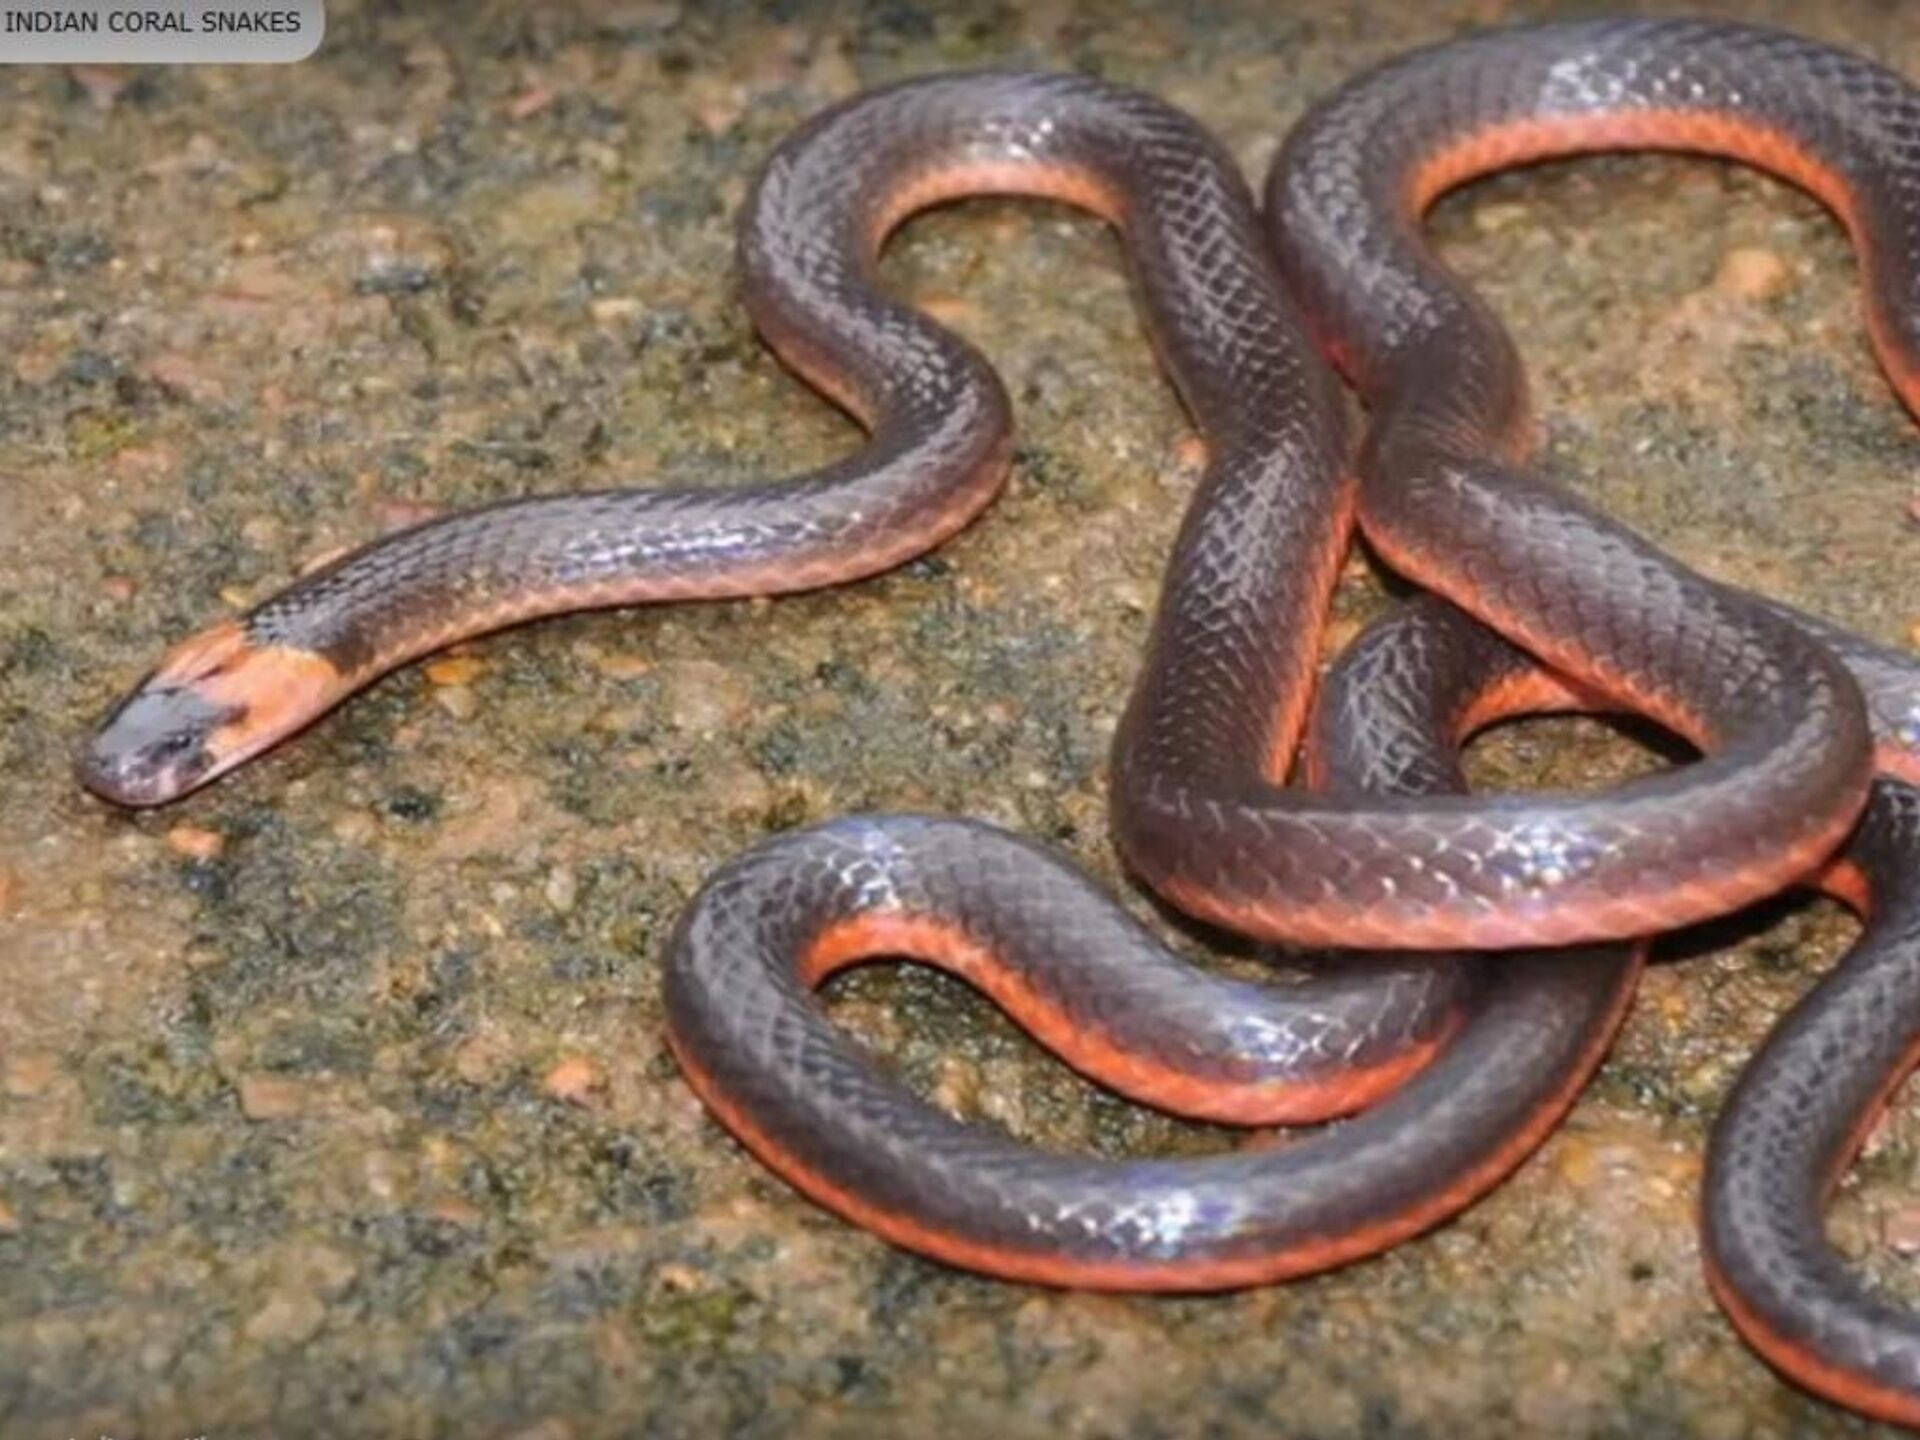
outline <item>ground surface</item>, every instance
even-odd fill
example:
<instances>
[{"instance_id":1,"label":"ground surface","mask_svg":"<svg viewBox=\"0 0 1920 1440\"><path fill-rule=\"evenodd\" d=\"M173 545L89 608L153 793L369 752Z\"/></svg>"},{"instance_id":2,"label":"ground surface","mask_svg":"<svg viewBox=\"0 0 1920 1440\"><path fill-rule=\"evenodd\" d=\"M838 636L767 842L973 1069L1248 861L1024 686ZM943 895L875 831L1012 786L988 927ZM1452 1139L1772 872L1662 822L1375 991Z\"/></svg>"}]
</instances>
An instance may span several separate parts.
<instances>
[{"instance_id":1,"label":"ground surface","mask_svg":"<svg viewBox=\"0 0 1920 1440\"><path fill-rule=\"evenodd\" d=\"M795 121L869 83L990 61L1083 67L1158 90L1218 129L1253 174L1303 104L1367 61L1471 26L1580 10L1551 4L1240 3L1191 22L1180 5L387 5L338 1L323 56L293 69L0 73L0 769L0 1430L9 1436L850 1435L1060 1436L1860 1435L1871 1428L1782 1386L1737 1340L1702 1285L1692 1216L1704 1129L1750 1047L1850 933L1830 906L1796 905L1688 942L1651 975L1617 1051L1562 1133L1497 1194L1441 1233L1330 1277L1222 1299L1098 1299L985 1283L894 1252L795 1198L703 1117L662 1045L658 966L667 927L703 874L772 828L876 806L974 814L1046 838L1117 884L1104 826L1104 757L1192 472L1184 425L1141 337L1110 235L1061 209L975 202L914 223L888 259L893 283L980 341L1006 373L1023 430L1010 492L982 523L929 560L855 589L789 600L575 618L534 627L392 678L291 747L175 810L130 819L77 792L66 759L93 716L173 639L269 591L306 561L420 512L525 490L759 476L844 452L855 434L758 345L732 290L729 224L755 166ZM1915 635L1914 437L1864 348L1845 239L1808 199L1748 173L1696 161L1610 158L1495 179L1443 204L1434 231L1521 337L1558 474L1694 562L1899 644ZM1187 1130L1091 1092L951 982L900 968L843 983L839 1013L950 1105L1046 1143L1114 1152L1194 1143ZM1920 1294L1920 1111L1899 1107L1842 1193L1835 1232L1891 1285ZM1920 75L1920 13L1876 3L1783 3L1700 7L1801 26ZM1648 762L1598 726L1566 722L1485 747L1489 777L1605 778Z\"/></svg>"}]
</instances>

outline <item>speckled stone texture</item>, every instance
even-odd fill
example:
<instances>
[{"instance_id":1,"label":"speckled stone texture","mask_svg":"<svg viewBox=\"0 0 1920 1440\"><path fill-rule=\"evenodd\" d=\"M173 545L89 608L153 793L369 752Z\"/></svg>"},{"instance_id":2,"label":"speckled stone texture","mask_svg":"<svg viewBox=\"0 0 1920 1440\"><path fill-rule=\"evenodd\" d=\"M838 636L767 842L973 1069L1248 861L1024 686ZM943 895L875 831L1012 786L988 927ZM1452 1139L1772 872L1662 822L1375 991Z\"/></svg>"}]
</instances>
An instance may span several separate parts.
<instances>
[{"instance_id":1,"label":"speckled stone texture","mask_svg":"<svg viewBox=\"0 0 1920 1440\"><path fill-rule=\"evenodd\" d=\"M795 1198L706 1120L663 1048L658 961L671 921L704 874L771 830L867 808L924 809L1005 823L1118 882L1106 837L1105 759L1196 457L1141 331L1110 235L1060 208L974 201L913 223L885 263L897 288L982 344L1008 378L1022 435L1009 494L941 552L880 580L812 596L549 621L401 673L274 756L176 809L130 819L75 789L67 758L91 719L173 639L267 592L302 565L432 509L538 489L751 478L844 454L856 433L757 344L736 298L729 225L756 164L801 117L870 83L993 61L1079 67L1157 91L1212 125L1256 178L1299 109L1359 66L1415 43L1498 22L1587 12L1571 3L1014 5L334 4L323 55L292 69L0 71L0 768L0 1432L8 1436L878 1436L910 1429L959 1436L1852 1436L1873 1428L1781 1385L1736 1339L1703 1286L1693 1215L1705 1126L1755 1040L1851 933L1832 907L1788 901L1665 946L1613 1058L1565 1128L1511 1183L1448 1229L1368 1264L1289 1286L1209 1300L1075 1297L975 1280L894 1252ZM1550 471L1694 563L1895 643L1915 643L1920 447L1866 351L1845 237L1811 200L1748 172L1701 161L1608 157L1496 178L1442 203L1433 233L1514 329L1530 368ZM954 983L902 967L837 982L837 1014L950 1111L1083 1153L1188 1153L1224 1142L1092 1092ZM1893 1292L1920 1302L1920 1111L1900 1103L1840 1195L1833 1230ZM1659 762L1630 738L1577 721L1525 726L1478 750L1485 782L1603 781ZM1920 12L1867 0L1693 6L1696 11L1793 25L1920 76ZM1348 636L1381 592L1356 565L1335 629Z\"/></svg>"}]
</instances>

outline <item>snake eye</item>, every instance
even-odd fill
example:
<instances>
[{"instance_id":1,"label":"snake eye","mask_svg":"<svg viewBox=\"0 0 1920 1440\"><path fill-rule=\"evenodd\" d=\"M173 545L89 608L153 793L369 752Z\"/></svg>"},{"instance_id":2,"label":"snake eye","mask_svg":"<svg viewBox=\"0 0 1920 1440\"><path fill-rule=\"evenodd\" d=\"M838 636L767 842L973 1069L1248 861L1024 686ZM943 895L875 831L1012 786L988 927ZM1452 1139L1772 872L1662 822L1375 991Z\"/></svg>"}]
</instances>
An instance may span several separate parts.
<instances>
[{"instance_id":1,"label":"snake eye","mask_svg":"<svg viewBox=\"0 0 1920 1440\"><path fill-rule=\"evenodd\" d=\"M185 732L177 732L161 738L153 743L148 752L152 758L159 760L174 759L192 749L199 742L195 736Z\"/></svg>"}]
</instances>

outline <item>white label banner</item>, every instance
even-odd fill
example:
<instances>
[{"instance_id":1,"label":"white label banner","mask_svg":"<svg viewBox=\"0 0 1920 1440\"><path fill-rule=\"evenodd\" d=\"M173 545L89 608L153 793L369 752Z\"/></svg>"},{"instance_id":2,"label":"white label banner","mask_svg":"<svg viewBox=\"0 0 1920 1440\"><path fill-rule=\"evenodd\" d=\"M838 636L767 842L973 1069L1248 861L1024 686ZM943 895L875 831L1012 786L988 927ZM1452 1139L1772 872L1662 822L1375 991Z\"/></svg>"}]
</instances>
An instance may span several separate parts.
<instances>
[{"instance_id":1,"label":"white label banner","mask_svg":"<svg viewBox=\"0 0 1920 1440\"><path fill-rule=\"evenodd\" d=\"M324 0L146 0L0 0L0 63L286 63L308 58L318 48L325 30Z\"/></svg>"}]
</instances>

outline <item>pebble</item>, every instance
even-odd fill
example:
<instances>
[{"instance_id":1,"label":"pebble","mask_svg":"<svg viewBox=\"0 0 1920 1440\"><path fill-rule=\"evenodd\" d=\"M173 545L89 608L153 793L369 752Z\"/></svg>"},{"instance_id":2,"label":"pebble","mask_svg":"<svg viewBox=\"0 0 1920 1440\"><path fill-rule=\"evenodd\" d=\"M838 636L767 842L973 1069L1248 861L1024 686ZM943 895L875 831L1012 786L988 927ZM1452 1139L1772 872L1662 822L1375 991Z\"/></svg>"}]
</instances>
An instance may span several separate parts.
<instances>
[{"instance_id":1,"label":"pebble","mask_svg":"<svg viewBox=\"0 0 1920 1440\"><path fill-rule=\"evenodd\" d=\"M214 945L203 940L197 940L188 943L181 952L180 959L183 968L189 972L204 971L216 965L224 963L226 958L224 952Z\"/></svg>"},{"instance_id":2,"label":"pebble","mask_svg":"<svg viewBox=\"0 0 1920 1440\"><path fill-rule=\"evenodd\" d=\"M209 862L218 857L224 849L225 837L218 831L190 824L181 824L173 827L166 834L166 843L175 853L200 862Z\"/></svg>"},{"instance_id":3,"label":"pebble","mask_svg":"<svg viewBox=\"0 0 1920 1440\"><path fill-rule=\"evenodd\" d=\"M517 94L508 101L505 112L510 120L521 121L529 119L550 107L556 97L554 90L544 86L535 86Z\"/></svg>"},{"instance_id":4,"label":"pebble","mask_svg":"<svg viewBox=\"0 0 1920 1440\"><path fill-rule=\"evenodd\" d=\"M0 1090L11 1097L21 1099L33 1098L45 1092L58 1076L59 1068L57 1060L52 1053L41 1051L22 1051L10 1056L0 1077Z\"/></svg>"},{"instance_id":5,"label":"pebble","mask_svg":"<svg viewBox=\"0 0 1920 1440\"><path fill-rule=\"evenodd\" d=\"M589 315L597 322L607 324L635 319L645 313L645 306L640 299L630 296L614 296L593 300L588 307Z\"/></svg>"},{"instance_id":6,"label":"pebble","mask_svg":"<svg viewBox=\"0 0 1920 1440\"><path fill-rule=\"evenodd\" d=\"M1156 597L1148 585L1128 580L1118 580L1109 587L1109 592L1118 606L1129 614L1142 615L1150 613Z\"/></svg>"},{"instance_id":7,"label":"pebble","mask_svg":"<svg viewBox=\"0 0 1920 1440\"><path fill-rule=\"evenodd\" d=\"M1761 300L1774 298L1788 288L1792 278L1791 271L1783 259L1772 251L1751 247L1730 249L1723 257L1713 282L1719 292L1738 299Z\"/></svg>"},{"instance_id":8,"label":"pebble","mask_svg":"<svg viewBox=\"0 0 1920 1440\"><path fill-rule=\"evenodd\" d=\"M176 447L161 441L128 445L116 453L111 462L111 468L116 475L144 481L168 479L177 471L179 466L179 453Z\"/></svg>"},{"instance_id":9,"label":"pebble","mask_svg":"<svg viewBox=\"0 0 1920 1440\"><path fill-rule=\"evenodd\" d=\"M299 1344L311 1339L325 1322L325 1306L310 1294L296 1292L274 1296L245 1323L244 1332L250 1340L264 1344Z\"/></svg>"},{"instance_id":10,"label":"pebble","mask_svg":"<svg viewBox=\"0 0 1920 1440\"><path fill-rule=\"evenodd\" d=\"M496 1034L484 1033L463 1042L454 1053L452 1061L454 1072L465 1083L476 1086L485 1086L499 1078L510 1056L509 1047Z\"/></svg>"},{"instance_id":11,"label":"pebble","mask_svg":"<svg viewBox=\"0 0 1920 1440\"><path fill-rule=\"evenodd\" d=\"M576 1105L586 1105L594 1093L604 1088L606 1082L604 1072L591 1058L580 1055L571 1055L563 1058L550 1068L543 1079L543 1089L552 1097Z\"/></svg>"},{"instance_id":12,"label":"pebble","mask_svg":"<svg viewBox=\"0 0 1920 1440\"><path fill-rule=\"evenodd\" d=\"M745 718L753 703L748 685L731 668L714 661L693 659L664 662L656 668L665 690L667 715L671 724L680 731L700 735L717 733L733 726Z\"/></svg>"},{"instance_id":13,"label":"pebble","mask_svg":"<svg viewBox=\"0 0 1920 1440\"><path fill-rule=\"evenodd\" d=\"M434 843L434 853L447 859L464 859L483 854L507 854L530 842L538 830L543 804L539 787L524 777L504 777L490 783L479 797L465 797L445 819ZM512 904L511 889L506 899L495 903ZM435 696L470 692L449 690Z\"/></svg>"},{"instance_id":14,"label":"pebble","mask_svg":"<svg viewBox=\"0 0 1920 1440\"><path fill-rule=\"evenodd\" d=\"M676 1293L691 1293L703 1289L706 1283L705 1274L694 1266L679 1261L668 1261L660 1266L654 1274L661 1289Z\"/></svg>"},{"instance_id":15,"label":"pebble","mask_svg":"<svg viewBox=\"0 0 1920 1440\"><path fill-rule=\"evenodd\" d=\"M470 719L478 710L479 702L473 690L465 686L447 686L434 690L433 700L441 710L456 720L463 721Z\"/></svg>"},{"instance_id":16,"label":"pebble","mask_svg":"<svg viewBox=\"0 0 1920 1440\"><path fill-rule=\"evenodd\" d=\"M219 403L226 395L225 382L198 359L180 352L168 352L155 357L144 366L145 376L172 394L203 405Z\"/></svg>"},{"instance_id":17,"label":"pebble","mask_svg":"<svg viewBox=\"0 0 1920 1440\"><path fill-rule=\"evenodd\" d=\"M860 73L841 46L820 46L808 66L806 77L807 87L821 94L836 98L844 98L860 88ZM1029 30L1046 6L1028 6L1021 21Z\"/></svg>"},{"instance_id":18,"label":"pebble","mask_svg":"<svg viewBox=\"0 0 1920 1440\"><path fill-rule=\"evenodd\" d=\"M383 1149L370 1149L361 1156L361 1175L367 1194L375 1200L384 1204L394 1202L400 1190L399 1177L402 1165L391 1152Z\"/></svg>"},{"instance_id":19,"label":"pebble","mask_svg":"<svg viewBox=\"0 0 1920 1440\"><path fill-rule=\"evenodd\" d=\"M1320 638L1320 653L1323 658L1331 658L1345 649L1359 633L1363 627L1359 620L1351 617L1336 617L1327 621Z\"/></svg>"},{"instance_id":20,"label":"pebble","mask_svg":"<svg viewBox=\"0 0 1920 1440\"><path fill-rule=\"evenodd\" d=\"M437 686L466 686L485 672L485 662L476 656L461 654L451 654L435 659L425 665L422 670L429 682Z\"/></svg>"},{"instance_id":21,"label":"pebble","mask_svg":"<svg viewBox=\"0 0 1920 1440\"><path fill-rule=\"evenodd\" d=\"M24 385L36 386L48 383L60 374L66 360L65 348L48 344L31 346L17 354L12 367L16 378Z\"/></svg>"},{"instance_id":22,"label":"pebble","mask_svg":"<svg viewBox=\"0 0 1920 1440\"><path fill-rule=\"evenodd\" d=\"M746 98L741 87L710 75L702 75L689 83L693 117L710 136L718 136L733 128L745 112Z\"/></svg>"},{"instance_id":23,"label":"pebble","mask_svg":"<svg viewBox=\"0 0 1920 1440\"><path fill-rule=\"evenodd\" d=\"M719 814L736 818L756 816L764 813L774 800L773 788L764 776L747 763L727 764L723 762L709 770L703 786L703 798Z\"/></svg>"},{"instance_id":24,"label":"pebble","mask_svg":"<svg viewBox=\"0 0 1920 1440\"><path fill-rule=\"evenodd\" d=\"M1569 1130L1563 1130L1558 1138L1558 1143L1553 1152L1557 1167L1569 1184L1583 1190L1591 1187L1601 1180L1601 1163L1594 1144L1585 1136Z\"/></svg>"},{"instance_id":25,"label":"pebble","mask_svg":"<svg viewBox=\"0 0 1920 1440\"><path fill-rule=\"evenodd\" d=\"M432 1203L427 1210L429 1218L462 1230L472 1230L482 1227L485 1217L479 1209L467 1201L457 1196L443 1196Z\"/></svg>"},{"instance_id":26,"label":"pebble","mask_svg":"<svg viewBox=\"0 0 1920 1440\"><path fill-rule=\"evenodd\" d=\"M958 296L939 295L920 298L916 302L916 307L943 325L964 331L985 328L985 318L978 304Z\"/></svg>"},{"instance_id":27,"label":"pebble","mask_svg":"<svg viewBox=\"0 0 1920 1440\"><path fill-rule=\"evenodd\" d=\"M645 656L629 652L614 652L610 653L596 653L590 661L600 673L611 679L622 681L636 679L646 675L653 669L653 662Z\"/></svg>"},{"instance_id":28,"label":"pebble","mask_svg":"<svg viewBox=\"0 0 1920 1440\"><path fill-rule=\"evenodd\" d=\"M964 1116L972 1111L978 1103L981 1078L979 1067L963 1057L947 1056L939 1062L932 1098L935 1104L950 1114Z\"/></svg>"},{"instance_id":29,"label":"pebble","mask_svg":"<svg viewBox=\"0 0 1920 1440\"><path fill-rule=\"evenodd\" d=\"M1170 455L1171 473L1167 478L1189 482L1195 479L1206 463L1207 457L1207 446L1200 434L1189 432L1174 443Z\"/></svg>"},{"instance_id":30,"label":"pebble","mask_svg":"<svg viewBox=\"0 0 1920 1440\"><path fill-rule=\"evenodd\" d=\"M297 303L309 297L308 284L270 256L258 255L237 259L227 268L219 292L226 300L242 303Z\"/></svg>"},{"instance_id":31,"label":"pebble","mask_svg":"<svg viewBox=\"0 0 1920 1440\"><path fill-rule=\"evenodd\" d=\"M326 1245L314 1243L302 1245L292 1278L321 1295L331 1298L342 1294L357 1277L357 1266L349 1254Z\"/></svg>"},{"instance_id":32,"label":"pebble","mask_svg":"<svg viewBox=\"0 0 1920 1440\"><path fill-rule=\"evenodd\" d=\"M241 538L248 547L256 551L269 552L276 550L280 542L281 526L272 515L259 515L250 518L242 524L240 532Z\"/></svg>"},{"instance_id":33,"label":"pebble","mask_svg":"<svg viewBox=\"0 0 1920 1440\"><path fill-rule=\"evenodd\" d=\"M0 1234L8 1234L17 1233L20 1228L20 1224L15 1213L4 1201L0 1201Z\"/></svg>"},{"instance_id":34,"label":"pebble","mask_svg":"<svg viewBox=\"0 0 1920 1440\"><path fill-rule=\"evenodd\" d=\"M1483 234L1495 234L1529 222L1532 212L1527 204L1516 201L1495 201L1479 205L1474 209L1472 222L1476 230Z\"/></svg>"},{"instance_id":35,"label":"pebble","mask_svg":"<svg viewBox=\"0 0 1920 1440\"><path fill-rule=\"evenodd\" d=\"M307 1088L299 1082L280 1075L266 1074L249 1074L241 1077L236 1085L241 1112L249 1119L259 1121L279 1120L297 1117L305 1110L308 1097Z\"/></svg>"},{"instance_id":36,"label":"pebble","mask_svg":"<svg viewBox=\"0 0 1920 1440\"><path fill-rule=\"evenodd\" d=\"M1920 1253L1920 1205L1907 1205L1888 1216L1883 1227L1885 1242L1899 1254L1911 1256Z\"/></svg>"},{"instance_id":37,"label":"pebble","mask_svg":"<svg viewBox=\"0 0 1920 1440\"><path fill-rule=\"evenodd\" d=\"M361 811L353 811L339 815L330 826L330 831L337 840L349 845L365 845L372 839L377 828L372 817Z\"/></svg>"}]
</instances>

